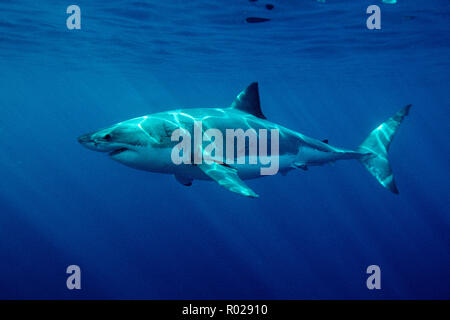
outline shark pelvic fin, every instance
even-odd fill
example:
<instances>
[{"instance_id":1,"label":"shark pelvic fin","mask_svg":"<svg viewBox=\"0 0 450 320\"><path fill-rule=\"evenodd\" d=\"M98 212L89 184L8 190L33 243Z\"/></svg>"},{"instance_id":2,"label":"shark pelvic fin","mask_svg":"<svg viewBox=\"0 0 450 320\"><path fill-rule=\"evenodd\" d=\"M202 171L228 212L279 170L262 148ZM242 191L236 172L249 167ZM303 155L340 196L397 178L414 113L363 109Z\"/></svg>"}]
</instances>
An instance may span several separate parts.
<instances>
[{"instance_id":1,"label":"shark pelvic fin","mask_svg":"<svg viewBox=\"0 0 450 320\"><path fill-rule=\"evenodd\" d=\"M186 177L181 175L175 174L175 179L181 184L185 186L191 186L194 179Z\"/></svg>"},{"instance_id":2,"label":"shark pelvic fin","mask_svg":"<svg viewBox=\"0 0 450 320\"><path fill-rule=\"evenodd\" d=\"M262 119L267 119L261 111L259 94L258 87L258 83L253 81L246 89L239 93L239 94L236 98L231 105L231 108L237 109L246 112L255 116Z\"/></svg>"},{"instance_id":3,"label":"shark pelvic fin","mask_svg":"<svg viewBox=\"0 0 450 320\"><path fill-rule=\"evenodd\" d=\"M236 169L214 162L211 164L203 163L197 165L205 174L222 186L230 191L244 196L256 198L259 197L256 193L245 184L239 177Z\"/></svg>"},{"instance_id":4,"label":"shark pelvic fin","mask_svg":"<svg viewBox=\"0 0 450 320\"><path fill-rule=\"evenodd\" d=\"M306 164L301 162L294 162L292 165L292 167L306 171L308 170L308 168Z\"/></svg>"}]
</instances>

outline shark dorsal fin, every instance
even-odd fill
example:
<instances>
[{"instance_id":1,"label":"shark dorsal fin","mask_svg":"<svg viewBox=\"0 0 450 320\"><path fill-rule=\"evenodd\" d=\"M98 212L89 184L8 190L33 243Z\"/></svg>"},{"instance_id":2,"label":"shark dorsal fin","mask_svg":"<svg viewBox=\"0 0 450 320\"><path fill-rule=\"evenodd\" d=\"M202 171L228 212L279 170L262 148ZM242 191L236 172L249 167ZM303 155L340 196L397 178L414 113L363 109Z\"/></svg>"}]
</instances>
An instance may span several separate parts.
<instances>
[{"instance_id":1,"label":"shark dorsal fin","mask_svg":"<svg viewBox=\"0 0 450 320\"><path fill-rule=\"evenodd\" d=\"M258 83L253 81L246 89L239 93L239 94L236 98L231 105L231 108L233 108L246 112L262 119L266 119L261 110L260 103L258 88Z\"/></svg>"}]
</instances>

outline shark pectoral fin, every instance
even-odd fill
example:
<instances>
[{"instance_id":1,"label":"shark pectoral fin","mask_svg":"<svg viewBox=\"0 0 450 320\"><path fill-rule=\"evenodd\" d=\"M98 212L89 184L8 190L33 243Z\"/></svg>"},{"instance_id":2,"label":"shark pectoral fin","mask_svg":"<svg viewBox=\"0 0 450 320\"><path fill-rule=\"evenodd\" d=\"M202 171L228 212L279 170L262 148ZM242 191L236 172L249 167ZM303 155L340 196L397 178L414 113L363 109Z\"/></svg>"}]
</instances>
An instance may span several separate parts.
<instances>
[{"instance_id":1,"label":"shark pectoral fin","mask_svg":"<svg viewBox=\"0 0 450 320\"><path fill-rule=\"evenodd\" d=\"M182 175L175 174L175 179L181 184L185 186L191 186L192 184L193 179L191 178L186 177Z\"/></svg>"},{"instance_id":2,"label":"shark pectoral fin","mask_svg":"<svg viewBox=\"0 0 450 320\"><path fill-rule=\"evenodd\" d=\"M256 198L259 197L256 193L247 186L239 177L236 169L215 162L211 164L204 163L197 165L205 174L215 181L220 185L232 192L237 193L244 196Z\"/></svg>"},{"instance_id":3,"label":"shark pectoral fin","mask_svg":"<svg viewBox=\"0 0 450 320\"><path fill-rule=\"evenodd\" d=\"M307 165L301 162L294 162L293 164L292 162L292 167L299 169L301 169L305 171L309 169L308 168Z\"/></svg>"}]
</instances>

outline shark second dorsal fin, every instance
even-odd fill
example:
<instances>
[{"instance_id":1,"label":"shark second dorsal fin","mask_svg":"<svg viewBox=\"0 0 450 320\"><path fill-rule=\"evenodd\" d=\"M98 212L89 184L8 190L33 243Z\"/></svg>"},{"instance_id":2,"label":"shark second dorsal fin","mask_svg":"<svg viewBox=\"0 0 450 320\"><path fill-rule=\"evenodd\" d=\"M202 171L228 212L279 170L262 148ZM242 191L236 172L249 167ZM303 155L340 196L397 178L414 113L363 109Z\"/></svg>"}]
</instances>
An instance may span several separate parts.
<instances>
[{"instance_id":1,"label":"shark second dorsal fin","mask_svg":"<svg viewBox=\"0 0 450 320\"><path fill-rule=\"evenodd\" d=\"M262 119L267 119L261 111L259 94L258 87L258 83L253 81L246 89L239 93L239 94L236 98L231 105L231 108L233 108L246 112L255 116Z\"/></svg>"}]
</instances>

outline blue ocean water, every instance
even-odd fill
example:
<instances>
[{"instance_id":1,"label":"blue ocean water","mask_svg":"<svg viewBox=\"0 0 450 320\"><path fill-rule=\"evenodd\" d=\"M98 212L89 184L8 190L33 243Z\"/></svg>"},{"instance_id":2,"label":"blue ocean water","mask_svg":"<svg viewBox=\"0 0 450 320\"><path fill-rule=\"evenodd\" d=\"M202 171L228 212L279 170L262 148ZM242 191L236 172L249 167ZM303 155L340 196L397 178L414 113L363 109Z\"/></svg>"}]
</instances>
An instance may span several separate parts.
<instances>
[{"instance_id":1,"label":"blue ocean water","mask_svg":"<svg viewBox=\"0 0 450 320\"><path fill-rule=\"evenodd\" d=\"M153 1L133 0L19 1L3 0L0 7L0 298L228 299L387 299L450 298L449 126L450 42L450 3L445 0L422 1L400 0L394 5L377 0L229 1ZM327 166L249 181L248 185L260 195L259 199L248 199L229 192L211 182L196 181L189 189L177 183L173 177L129 169L79 145L76 138L81 134L133 117L180 107L228 106L238 92L255 80L259 82L262 110L269 120L318 139L328 139L332 145L354 149L370 131L406 104L414 104L391 146L390 157L400 194L395 196L384 189L355 161L343 161ZM82 290L67 290L65 269L74 263L82 269ZM381 30L366 29L366 8L373 3L381 7ZM81 9L81 30L66 29L66 7L76 3ZM366 267L373 264L381 267L381 290L366 289ZM247 16L271 19L262 23L246 23ZM269 3L275 5L271 11L264 6Z\"/></svg>"}]
</instances>

